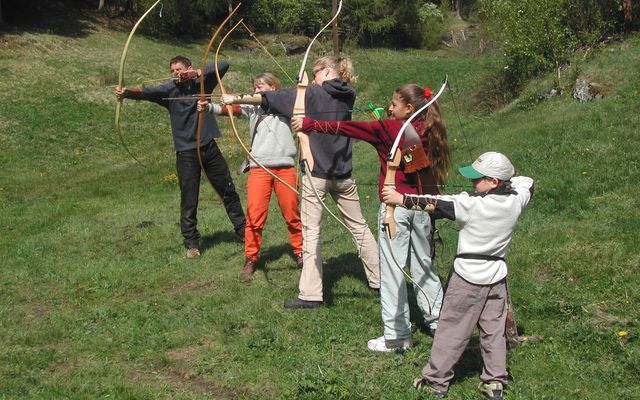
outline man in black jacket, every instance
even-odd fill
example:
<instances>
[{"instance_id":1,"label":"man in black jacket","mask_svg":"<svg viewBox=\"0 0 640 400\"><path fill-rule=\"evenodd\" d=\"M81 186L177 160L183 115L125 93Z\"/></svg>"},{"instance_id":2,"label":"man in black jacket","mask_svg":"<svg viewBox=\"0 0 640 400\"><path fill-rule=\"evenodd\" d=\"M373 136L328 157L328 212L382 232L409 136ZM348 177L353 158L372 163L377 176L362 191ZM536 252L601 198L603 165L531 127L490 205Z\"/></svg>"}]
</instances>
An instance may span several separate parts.
<instances>
[{"instance_id":1,"label":"man in black jacket","mask_svg":"<svg viewBox=\"0 0 640 400\"><path fill-rule=\"evenodd\" d=\"M201 173L201 168L197 153L197 131L198 121L197 102L189 97L199 93L200 79L204 79L206 93L211 93L218 83L213 65L206 66L204 70L194 69L189 58L177 56L170 60L170 73L175 78L156 86L145 88L116 88L116 97L150 101L165 107L169 112L176 155L176 167L181 194L181 211L180 224L185 246L187 249L186 258L195 258L200 256L199 245L200 234L197 229L197 211ZM221 135L213 113L204 113L202 117L200 148L203 166L207 177L215 190L222 199L238 240L244 241L245 216L227 164L215 141ZM220 61L218 67L221 78L229 68L227 61Z\"/></svg>"}]
</instances>

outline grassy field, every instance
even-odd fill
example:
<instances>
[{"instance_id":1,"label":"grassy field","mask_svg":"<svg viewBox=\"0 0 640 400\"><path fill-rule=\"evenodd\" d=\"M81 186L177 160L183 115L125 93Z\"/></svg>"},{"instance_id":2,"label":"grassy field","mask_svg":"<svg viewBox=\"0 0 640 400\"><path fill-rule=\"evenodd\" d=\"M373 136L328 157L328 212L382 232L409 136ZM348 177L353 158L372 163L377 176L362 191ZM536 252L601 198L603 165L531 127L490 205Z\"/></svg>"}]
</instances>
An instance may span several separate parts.
<instances>
[{"instance_id":1,"label":"grassy field","mask_svg":"<svg viewBox=\"0 0 640 400\"><path fill-rule=\"evenodd\" d=\"M308 312L283 310L282 301L296 295L299 274L289 254L285 226L274 203L267 226L260 269L249 285L237 277L243 262L243 246L235 242L219 199L203 180L199 227L204 236L200 260L185 260L178 225L179 192L176 181L171 135L166 112L155 105L125 101L121 120L127 143L146 168L133 161L120 145L113 126L117 64L127 34L88 26L73 32L11 32L0 37L0 145L0 231L0 399L158 399L293 399L419 399L409 384L429 359L431 339L419 328L414 335L415 347L403 354L374 354L366 349L366 340L382 334L378 299L369 289L349 235L328 218L323 231L326 307ZM470 162L483 151L498 150L508 154L521 174L535 177L538 191L521 220L509 257L511 290L519 322L527 335L541 335L542 341L526 343L508 355L511 381L507 399L629 399L637 396L640 378L638 242L640 194L640 116L639 35L576 56L576 63L562 74L563 95L540 101L551 88L551 77L532 82L520 99L490 116L470 106L479 89L491 85L491 71L500 65L497 58L452 49L441 52L349 49L359 76L357 109L371 102L384 106L397 85L411 81L437 88L448 73L452 90L440 100L456 165ZM130 50L125 76L128 84L167 75L167 60L175 54L184 54L199 64L205 43L160 42L136 35ZM260 53L239 52L226 45L223 56L232 64L225 80L228 91L249 91L251 74L266 71L281 73L269 58ZM366 216L375 230L377 159L369 144L356 145L354 170ZM481 360L476 338L458 366L449 399L475 399ZM574 78L583 76L610 86L604 99L581 104L570 96ZM457 243L454 224L441 223L445 246L436 260L440 274L445 278ZM231 166L238 165L243 155L225 122L219 143ZM291 76L296 74L301 57L278 57ZM245 176L234 176L243 199ZM454 172L448 183L465 184Z\"/></svg>"}]
</instances>

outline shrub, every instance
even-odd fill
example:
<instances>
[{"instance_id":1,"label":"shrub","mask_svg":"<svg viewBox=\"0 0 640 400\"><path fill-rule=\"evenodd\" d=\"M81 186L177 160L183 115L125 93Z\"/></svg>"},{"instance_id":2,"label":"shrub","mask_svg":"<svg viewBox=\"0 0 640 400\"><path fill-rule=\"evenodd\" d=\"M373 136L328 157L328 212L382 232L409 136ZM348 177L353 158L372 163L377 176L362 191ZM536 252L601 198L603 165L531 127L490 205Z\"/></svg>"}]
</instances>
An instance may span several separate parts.
<instances>
[{"instance_id":1,"label":"shrub","mask_svg":"<svg viewBox=\"0 0 640 400\"><path fill-rule=\"evenodd\" d=\"M568 61L573 51L579 46L592 45L606 35L622 28L621 4L620 0L479 0L480 14L485 26L503 44L504 54L504 66L503 73L507 90L514 95L518 93L524 83L531 78L560 67Z\"/></svg>"}]
</instances>

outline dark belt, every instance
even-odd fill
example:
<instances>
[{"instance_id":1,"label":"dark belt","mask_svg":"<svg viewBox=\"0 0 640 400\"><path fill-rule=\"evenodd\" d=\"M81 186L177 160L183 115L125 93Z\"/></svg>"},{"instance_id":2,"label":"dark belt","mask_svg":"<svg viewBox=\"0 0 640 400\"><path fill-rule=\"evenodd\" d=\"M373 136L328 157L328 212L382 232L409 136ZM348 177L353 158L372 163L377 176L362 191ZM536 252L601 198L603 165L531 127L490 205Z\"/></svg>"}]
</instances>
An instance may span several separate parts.
<instances>
[{"instance_id":1,"label":"dark belt","mask_svg":"<svg viewBox=\"0 0 640 400\"><path fill-rule=\"evenodd\" d=\"M506 260L502 257L489 255L478 254L466 253L460 253L462 254L457 254L455 258L472 259L476 260L497 261L504 261Z\"/></svg>"}]
</instances>

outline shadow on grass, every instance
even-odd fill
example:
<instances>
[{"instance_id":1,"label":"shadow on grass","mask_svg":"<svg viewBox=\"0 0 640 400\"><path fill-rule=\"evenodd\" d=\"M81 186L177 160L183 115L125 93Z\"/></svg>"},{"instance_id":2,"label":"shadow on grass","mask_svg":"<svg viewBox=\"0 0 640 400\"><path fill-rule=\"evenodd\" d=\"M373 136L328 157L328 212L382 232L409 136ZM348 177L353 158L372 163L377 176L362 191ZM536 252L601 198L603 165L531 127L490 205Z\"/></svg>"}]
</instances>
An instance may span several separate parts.
<instances>
[{"instance_id":1,"label":"shadow on grass","mask_svg":"<svg viewBox=\"0 0 640 400\"><path fill-rule=\"evenodd\" d=\"M478 381L483 367L483 363L480 351L479 338L477 335L473 335L466 349L463 353L458 362L454 368L454 377L451 383L453 384L457 382L466 380L468 378L476 377Z\"/></svg>"},{"instance_id":2,"label":"shadow on grass","mask_svg":"<svg viewBox=\"0 0 640 400\"><path fill-rule=\"evenodd\" d=\"M364 272L364 268L362 262L355 253L345 253L337 257L333 257L326 260L323 264L323 297L325 306L330 306L333 302L333 287L340 279L346 276L353 277L363 282L364 287L368 287L368 282Z\"/></svg>"},{"instance_id":3,"label":"shadow on grass","mask_svg":"<svg viewBox=\"0 0 640 400\"><path fill-rule=\"evenodd\" d=\"M231 231L219 231L209 235L202 235L200 242L200 246L201 252L216 245L222 242L235 242L241 245L241 244L235 234Z\"/></svg>"},{"instance_id":4,"label":"shadow on grass","mask_svg":"<svg viewBox=\"0 0 640 400\"><path fill-rule=\"evenodd\" d=\"M291 266L294 270L296 265L290 245L286 244L280 244L273 246L263 246L261 250L259 264L264 264L259 266L260 268L264 268L267 273L270 269L267 267L267 263L280 258L285 255L288 255L291 260Z\"/></svg>"},{"instance_id":5,"label":"shadow on grass","mask_svg":"<svg viewBox=\"0 0 640 400\"><path fill-rule=\"evenodd\" d=\"M3 17L5 24L3 30L9 33L36 32L45 32L67 37L80 38L88 36L103 17L97 11L97 1L94 9L84 4L77 4L73 2L65 2L42 1L30 2L10 0L5 1L3 7Z\"/></svg>"}]
</instances>

